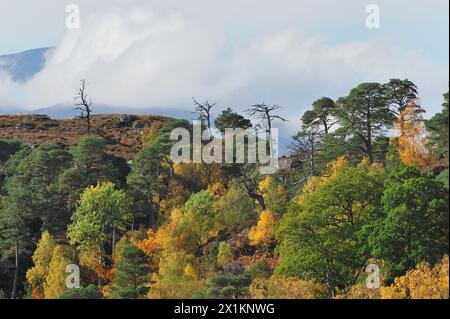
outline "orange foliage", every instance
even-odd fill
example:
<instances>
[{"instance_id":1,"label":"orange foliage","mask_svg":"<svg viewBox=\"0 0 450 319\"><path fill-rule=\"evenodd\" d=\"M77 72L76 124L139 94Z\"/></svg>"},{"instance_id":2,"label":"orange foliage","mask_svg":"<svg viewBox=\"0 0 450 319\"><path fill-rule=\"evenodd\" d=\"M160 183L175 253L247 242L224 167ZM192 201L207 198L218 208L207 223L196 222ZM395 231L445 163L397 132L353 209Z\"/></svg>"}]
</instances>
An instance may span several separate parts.
<instances>
[{"instance_id":1,"label":"orange foliage","mask_svg":"<svg viewBox=\"0 0 450 319\"><path fill-rule=\"evenodd\" d=\"M427 146L428 140L425 131L423 123L421 110L415 103L411 102L400 114L395 124L396 129L399 131L400 135L398 138L398 151L401 161L408 166L418 166L422 167L426 170L430 170L435 163L435 158L432 151Z\"/></svg>"},{"instance_id":2,"label":"orange foliage","mask_svg":"<svg viewBox=\"0 0 450 319\"><path fill-rule=\"evenodd\" d=\"M260 215L259 220L256 226L251 229L248 235L251 244L255 246L260 245L266 247L272 243L274 238L274 218L273 214L269 211L263 211Z\"/></svg>"},{"instance_id":3,"label":"orange foliage","mask_svg":"<svg viewBox=\"0 0 450 319\"><path fill-rule=\"evenodd\" d=\"M403 277L397 277L391 286L381 288L381 297L385 299L449 299L449 257L445 256L441 262L433 267L425 263L419 264L415 269L408 271Z\"/></svg>"}]
</instances>

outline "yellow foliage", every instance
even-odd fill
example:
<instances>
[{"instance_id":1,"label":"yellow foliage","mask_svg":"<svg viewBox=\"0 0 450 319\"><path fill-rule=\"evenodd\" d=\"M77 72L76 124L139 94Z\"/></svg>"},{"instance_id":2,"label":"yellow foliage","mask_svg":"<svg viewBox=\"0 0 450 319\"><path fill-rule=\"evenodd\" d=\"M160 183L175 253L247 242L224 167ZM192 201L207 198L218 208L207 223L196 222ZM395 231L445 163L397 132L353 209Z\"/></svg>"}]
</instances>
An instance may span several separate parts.
<instances>
[{"instance_id":1,"label":"yellow foliage","mask_svg":"<svg viewBox=\"0 0 450 319\"><path fill-rule=\"evenodd\" d=\"M181 251L164 254L160 259L159 274L152 276L152 283L148 294L148 298L153 299L175 299L192 298L194 292L203 290L204 280L198 278L197 271L193 265L194 258Z\"/></svg>"},{"instance_id":2,"label":"yellow foliage","mask_svg":"<svg viewBox=\"0 0 450 319\"><path fill-rule=\"evenodd\" d=\"M220 242L217 257L217 265L222 266L231 262L234 256L232 249L231 244L227 242Z\"/></svg>"},{"instance_id":3,"label":"yellow foliage","mask_svg":"<svg viewBox=\"0 0 450 319\"><path fill-rule=\"evenodd\" d=\"M157 136L160 130L164 123L164 122L157 121L153 121L150 125L145 126L141 134L141 137L142 145L147 145L151 143Z\"/></svg>"},{"instance_id":4,"label":"yellow foliage","mask_svg":"<svg viewBox=\"0 0 450 319\"><path fill-rule=\"evenodd\" d=\"M382 289L378 288L367 288L365 284L361 283L353 286L346 292L341 294L339 294L334 298L339 299L380 299L381 297L380 290Z\"/></svg>"},{"instance_id":5,"label":"yellow foliage","mask_svg":"<svg viewBox=\"0 0 450 319\"><path fill-rule=\"evenodd\" d=\"M325 287L313 281L306 281L291 277L277 276L275 275L267 279L259 278L254 280L249 288L251 298L256 299L316 299L325 298L327 294Z\"/></svg>"},{"instance_id":6,"label":"yellow foliage","mask_svg":"<svg viewBox=\"0 0 450 319\"><path fill-rule=\"evenodd\" d=\"M44 284L44 295L45 299L58 299L62 293L66 290L66 286L65 281L67 276L66 271L67 265L71 264L71 250L68 246L56 245L53 251L52 257L51 261L49 265L48 274L46 280Z\"/></svg>"},{"instance_id":7,"label":"yellow foliage","mask_svg":"<svg viewBox=\"0 0 450 319\"><path fill-rule=\"evenodd\" d=\"M407 272L404 276L396 278L391 286L381 288L381 297L385 299L449 299L449 257L445 256L440 263L432 267L424 263L420 264L414 269Z\"/></svg>"},{"instance_id":8,"label":"yellow foliage","mask_svg":"<svg viewBox=\"0 0 450 319\"><path fill-rule=\"evenodd\" d=\"M49 268L52 258L54 249L56 244L52 236L46 230L42 235L42 236L32 257L33 263L34 261L34 266L28 270L26 274L26 278L32 289L32 297L35 299L39 299L43 298L44 283L48 275Z\"/></svg>"},{"instance_id":9,"label":"yellow foliage","mask_svg":"<svg viewBox=\"0 0 450 319\"><path fill-rule=\"evenodd\" d=\"M408 166L419 166L429 170L435 163L435 158L432 151L427 147L428 141L425 131L421 114L418 110L416 105L412 101L400 114L395 124L396 129L399 131L398 144L398 151L401 161Z\"/></svg>"},{"instance_id":10,"label":"yellow foliage","mask_svg":"<svg viewBox=\"0 0 450 319\"><path fill-rule=\"evenodd\" d=\"M252 227L248 235L251 244L255 246L261 245L266 247L272 243L274 238L274 219L273 214L269 211L263 211L260 215L259 220L256 226Z\"/></svg>"}]
</instances>

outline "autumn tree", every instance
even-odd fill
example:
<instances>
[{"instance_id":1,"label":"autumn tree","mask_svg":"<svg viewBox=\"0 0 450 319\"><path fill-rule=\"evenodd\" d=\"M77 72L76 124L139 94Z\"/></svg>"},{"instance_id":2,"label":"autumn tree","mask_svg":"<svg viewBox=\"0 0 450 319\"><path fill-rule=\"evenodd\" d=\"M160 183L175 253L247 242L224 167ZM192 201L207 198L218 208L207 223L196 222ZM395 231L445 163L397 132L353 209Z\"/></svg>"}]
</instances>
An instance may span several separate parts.
<instances>
[{"instance_id":1,"label":"autumn tree","mask_svg":"<svg viewBox=\"0 0 450 319\"><path fill-rule=\"evenodd\" d=\"M72 251L69 247L61 245L56 245L52 253L52 257L49 265L48 272L44 285L44 299L59 299L62 293L67 289L66 284L66 280L67 276L66 269L67 265L71 264Z\"/></svg>"},{"instance_id":2,"label":"autumn tree","mask_svg":"<svg viewBox=\"0 0 450 319\"><path fill-rule=\"evenodd\" d=\"M398 151L400 158L405 165L412 166L418 166L430 171L435 162L433 153L428 147L428 141L424 127L423 122L421 109L417 107L414 102L410 102L400 113L397 119L395 126L399 133L398 140Z\"/></svg>"},{"instance_id":3,"label":"autumn tree","mask_svg":"<svg viewBox=\"0 0 450 319\"><path fill-rule=\"evenodd\" d=\"M274 237L274 218L272 212L268 211L262 211L260 215L257 225L252 228L251 229L248 235L251 244L255 246L259 246L260 245L268 249L271 243L273 243Z\"/></svg>"},{"instance_id":4,"label":"autumn tree","mask_svg":"<svg viewBox=\"0 0 450 319\"><path fill-rule=\"evenodd\" d=\"M395 278L394 283L389 286L381 288L381 298L386 299L449 299L449 259L447 254L440 262L432 266L426 263L421 263L413 269L407 271L407 273L403 276Z\"/></svg>"},{"instance_id":5,"label":"autumn tree","mask_svg":"<svg viewBox=\"0 0 450 319\"><path fill-rule=\"evenodd\" d=\"M42 232L42 237L38 243L35 251L32 257L33 262L34 266L27 271L26 276L28 282L31 286L33 298L40 299L44 297L44 286L46 279L48 275L50 264L52 260L53 255L53 251L56 246L56 242L55 241L48 231Z\"/></svg>"}]
</instances>

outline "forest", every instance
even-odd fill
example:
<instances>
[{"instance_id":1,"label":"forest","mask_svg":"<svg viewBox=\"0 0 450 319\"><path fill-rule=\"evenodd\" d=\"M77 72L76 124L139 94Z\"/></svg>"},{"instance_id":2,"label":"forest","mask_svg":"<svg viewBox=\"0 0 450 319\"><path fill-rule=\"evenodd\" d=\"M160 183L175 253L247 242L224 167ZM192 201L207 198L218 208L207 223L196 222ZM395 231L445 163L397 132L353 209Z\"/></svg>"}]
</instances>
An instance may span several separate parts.
<instances>
[{"instance_id":1,"label":"forest","mask_svg":"<svg viewBox=\"0 0 450 319\"><path fill-rule=\"evenodd\" d=\"M72 146L59 142L35 145L13 137L0 139L0 298L41 299L247 299L436 299L449 298L449 151L448 92L443 95L442 111L425 120L426 106L421 105L417 86L409 80L393 79L386 83L361 83L341 98L318 97L299 120L298 133L292 137L288 155L279 159L279 170L273 175L262 175L258 163L174 163L169 156L175 142L169 137L174 128L193 129L189 121L169 118L132 129L140 131L140 145L130 160L110 150L111 140L96 133L96 122L90 120L95 107L89 100L84 81L77 92L80 120L85 129ZM194 100L193 110L206 129L214 128L223 133L226 128L262 128L268 132L285 118L281 116L282 108L276 105L257 104L241 115L230 108L216 113L216 104ZM79 288L69 287L67 279L78 272L67 272L70 265L79 267ZM375 266L376 272L366 272L368 265Z\"/></svg>"}]
</instances>

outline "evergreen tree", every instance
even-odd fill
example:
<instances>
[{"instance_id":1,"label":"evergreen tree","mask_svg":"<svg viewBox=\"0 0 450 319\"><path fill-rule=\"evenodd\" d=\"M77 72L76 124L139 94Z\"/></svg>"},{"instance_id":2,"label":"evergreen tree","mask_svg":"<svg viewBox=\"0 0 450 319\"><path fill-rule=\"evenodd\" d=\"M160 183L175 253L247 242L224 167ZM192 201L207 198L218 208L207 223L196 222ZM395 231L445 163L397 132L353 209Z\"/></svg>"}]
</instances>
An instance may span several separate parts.
<instances>
[{"instance_id":1,"label":"evergreen tree","mask_svg":"<svg viewBox=\"0 0 450 319\"><path fill-rule=\"evenodd\" d=\"M132 244L128 243L122 250L119 262L115 271L114 280L110 290L112 298L119 299L139 299L144 297L148 291L147 285L149 278L149 269L147 265L147 260L144 252Z\"/></svg>"}]
</instances>

